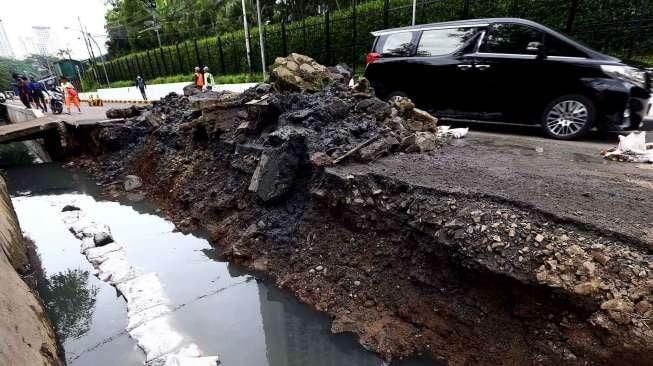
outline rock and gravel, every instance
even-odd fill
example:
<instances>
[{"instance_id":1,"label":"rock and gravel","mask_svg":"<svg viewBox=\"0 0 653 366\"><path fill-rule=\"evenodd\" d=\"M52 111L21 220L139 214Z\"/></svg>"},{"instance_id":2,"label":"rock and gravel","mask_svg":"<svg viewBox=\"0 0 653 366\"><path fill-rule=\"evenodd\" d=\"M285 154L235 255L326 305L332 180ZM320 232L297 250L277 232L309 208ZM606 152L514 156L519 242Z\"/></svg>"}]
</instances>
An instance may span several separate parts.
<instances>
[{"instance_id":1,"label":"rock and gravel","mask_svg":"<svg viewBox=\"0 0 653 366\"><path fill-rule=\"evenodd\" d=\"M651 173L569 161L583 158L568 142L524 147L499 139L468 139L451 143L438 132L437 119L401 97L390 104L375 98L364 79L349 89L346 68L321 68L299 54L274 61L272 84L262 84L240 95L224 93L170 96L122 124L110 124L97 130L98 156L77 163L91 170L110 192L121 192L125 176L138 174L149 197L159 203L182 230L203 226L227 258L263 272L305 302L333 316L333 332L355 332L363 344L389 359L425 352L454 364L649 364L653 343L653 269L651 265Z\"/></svg>"}]
</instances>

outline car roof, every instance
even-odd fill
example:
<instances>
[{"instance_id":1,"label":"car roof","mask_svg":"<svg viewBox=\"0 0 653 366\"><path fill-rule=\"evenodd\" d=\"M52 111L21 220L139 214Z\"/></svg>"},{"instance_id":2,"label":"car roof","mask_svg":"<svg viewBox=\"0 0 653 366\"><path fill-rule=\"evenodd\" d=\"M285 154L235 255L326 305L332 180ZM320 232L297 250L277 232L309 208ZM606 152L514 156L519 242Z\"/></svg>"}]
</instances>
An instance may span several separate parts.
<instances>
[{"instance_id":1,"label":"car roof","mask_svg":"<svg viewBox=\"0 0 653 366\"><path fill-rule=\"evenodd\" d=\"M483 26L495 23L514 23L529 26L540 30L546 33L551 34L569 43L575 47L585 52L589 58L615 62L619 62L619 59L601 53L581 44L565 35L552 29L538 23L526 19L516 18L481 18L474 19L451 21L425 24L387 29L372 32L370 33L376 37L384 34L433 28L464 27Z\"/></svg>"}]
</instances>

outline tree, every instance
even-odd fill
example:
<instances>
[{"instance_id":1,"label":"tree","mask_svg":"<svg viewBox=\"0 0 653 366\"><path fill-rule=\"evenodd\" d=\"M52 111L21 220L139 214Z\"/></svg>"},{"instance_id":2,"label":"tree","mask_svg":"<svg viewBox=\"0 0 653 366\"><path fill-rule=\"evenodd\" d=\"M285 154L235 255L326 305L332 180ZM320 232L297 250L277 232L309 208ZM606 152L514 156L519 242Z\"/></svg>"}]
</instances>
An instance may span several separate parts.
<instances>
[{"instance_id":1,"label":"tree","mask_svg":"<svg viewBox=\"0 0 653 366\"><path fill-rule=\"evenodd\" d=\"M65 58L66 55L68 59L71 59L71 52L73 52L69 49L59 49L56 54L62 59Z\"/></svg>"}]
</instances>

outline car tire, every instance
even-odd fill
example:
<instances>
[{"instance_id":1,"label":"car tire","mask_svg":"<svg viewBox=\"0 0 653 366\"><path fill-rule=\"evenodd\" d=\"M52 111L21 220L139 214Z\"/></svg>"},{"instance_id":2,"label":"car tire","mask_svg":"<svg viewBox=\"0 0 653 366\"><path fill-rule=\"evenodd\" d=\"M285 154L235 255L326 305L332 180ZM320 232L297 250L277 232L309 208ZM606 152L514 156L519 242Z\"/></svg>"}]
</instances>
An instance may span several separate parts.
<instances>
[{"instance_id":1,"label":"car tire","mask_svg":"<svg viewBox=\"0 0 653 366\"><path fill-rule=\"evenodd\" d=\"M556 98L547 105L542 114L540 123L545 134L549 137L562 140L570 140L578 138L586 134L595 123L596 115L596 109L594 103L588 98L582 95L574 94L570 94Z\"/></svg>"},{"instance_id":2,"label":"car tire","mask_svg":"<svg viewBox=\"0 0 653 366\"><path fill-rule=\"evenodd\" d=\"M408 95L403 92L399 91L394 91L387 95L386 102L392 104L393 100L398 97L409 98Z\"/></svg>"}]
</instances>

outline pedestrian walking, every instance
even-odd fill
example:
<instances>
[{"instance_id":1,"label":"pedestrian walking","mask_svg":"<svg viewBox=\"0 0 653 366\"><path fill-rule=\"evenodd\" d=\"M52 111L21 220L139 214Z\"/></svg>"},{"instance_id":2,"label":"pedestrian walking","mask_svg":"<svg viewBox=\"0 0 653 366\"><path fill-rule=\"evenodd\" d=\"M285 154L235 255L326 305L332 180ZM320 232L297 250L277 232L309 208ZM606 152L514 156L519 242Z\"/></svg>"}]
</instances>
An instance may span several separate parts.
<instances>
[{"instance_id":1,"label":"pedestrian walking","mask_svg":"<svg viewBox=\"0 0 653 366\"><path fill-rule=\"evenodd\" d=\"M209 68L210 67L206 66L203 69L204 73L205 89L208 90L212 90L212 88L215 83L215 81L213 75L209 72Z\"/></svg>"},{"instance_id":2,"label":"pedestrian walking","mask_svg":"<svg viewBox=\"0 0 653 366\"><path fill-rule=\"evenodd\" d=\"M136 86L139 90L142 96L143 100L147 101L147 98L145 90L146 90L146 84L144 80L141 76L142 75L137 75L136 81L135 84Z\"/></svg>"},{"instance_id":3,"label":"pedestrian walking","mask_svg":"<svg viewBox=\"0 0 653 366\"><path fill-rule=\"evenodd\" d=\"M202 90L204 86L204 75L203 75L199 66L197 66L196 68L195 66L194 81L195 87L200 90Z\"/></svg>"},{"instance_id":4,"label":"pedestrian walking","mask_svg":"<svg viewBox=\"0 0 653 366\"><path fill-rule=\"evenodd\" d=\"M16 87L18 91L20 100L24 104L26 108L31 109L32 107L30 103L29 87L29 83L26 77L13 73L12 76L16 83Z\"/></svg>"},{"instance_id":5,"label":"pedestrian walking","mask_svg":"<svg viewBox=\"0 0 653 366\"><path fill-rule=\"evenodd\" d=\"M43 110L43 112L47 112L47 105L45 100L44 93L46 90L45 86L41 82L35 81L33 77L31 77L29 86L30 92L32 99L37 106Z\"/></svg>"},{"instance_id":6,"label":"pedestrian walking","mask_svg":"<svg viewBox=\"0 0 653 366\"><path fill-rule=\"evenodd\" d=\"M64 93L65 103L67 110L67 114L71 114L70 109L70 103L74 104L77 108L80 114L82 113L81 111L79 97L77 92L74 86L69 82L67 78L63 77L60 78L61 84L61 88Z\"/></svg>"}]
</instances>

